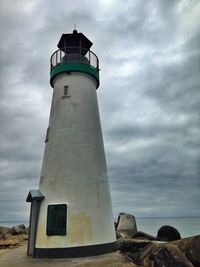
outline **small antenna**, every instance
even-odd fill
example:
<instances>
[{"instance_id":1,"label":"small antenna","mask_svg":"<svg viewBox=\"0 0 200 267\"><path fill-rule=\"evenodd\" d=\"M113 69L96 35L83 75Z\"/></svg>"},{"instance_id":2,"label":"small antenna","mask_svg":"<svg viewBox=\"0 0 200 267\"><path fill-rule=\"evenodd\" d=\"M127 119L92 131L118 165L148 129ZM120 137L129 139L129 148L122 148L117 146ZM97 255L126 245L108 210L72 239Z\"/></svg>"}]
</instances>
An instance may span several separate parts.
<instances>
[{"instance_id":1,"label":"small antenna","mask_svg":"<svg viewBox=\"0 0 200 267\"><path fill-rule=\"evenodd\" d=\"M76 24L74 24L74 30L76 30Z\"/></svg>"}]
</instances>

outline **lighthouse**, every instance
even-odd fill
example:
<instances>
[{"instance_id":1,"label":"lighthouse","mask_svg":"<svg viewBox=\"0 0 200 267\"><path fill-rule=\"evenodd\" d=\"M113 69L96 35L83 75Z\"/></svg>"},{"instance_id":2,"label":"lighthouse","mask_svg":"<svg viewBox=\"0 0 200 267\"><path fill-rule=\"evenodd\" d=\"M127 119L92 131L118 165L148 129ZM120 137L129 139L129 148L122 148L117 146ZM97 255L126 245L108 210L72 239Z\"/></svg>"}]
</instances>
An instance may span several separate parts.
<instances>
[{"instance_id":1,"label":"lighthouse","mask_svg":"<svg viewBox=\"0 0 200 267\"><path fill-rule=\"evenodd\" d=\"M97 56L90 50L92 43L85 35L74 30L73 33L63 34L58 43L58 50L53 53L50 60L50 83L53 89L53 94L48 128L46 134L44 155L39 185L39 189L29 191L26 201L31 203L29 230L29 237L27 254L37 258L59 258L97 255L111 252L116 250L116 240L113 220L111 199L102 134L97 97L97 90L99 86L99 61Z\"/></svg>"}]
</instances>

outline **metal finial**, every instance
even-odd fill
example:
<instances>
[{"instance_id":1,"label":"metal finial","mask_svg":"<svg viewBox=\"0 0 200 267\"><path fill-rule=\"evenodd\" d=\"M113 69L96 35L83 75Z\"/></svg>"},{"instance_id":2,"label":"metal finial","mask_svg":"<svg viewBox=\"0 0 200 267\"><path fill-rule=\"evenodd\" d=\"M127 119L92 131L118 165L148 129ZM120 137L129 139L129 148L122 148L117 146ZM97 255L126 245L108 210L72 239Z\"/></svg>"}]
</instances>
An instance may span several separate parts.
<instances>
[{"instance_id":1,"label":"metal finial","mask_svg":"<svg viewBox=\"0 0 200 267\"><path fill-rule=\"evenodd\" d=\"M77 34L76 25L75 23L74 26L73 34Z\"/></svg>"}]
</instances>

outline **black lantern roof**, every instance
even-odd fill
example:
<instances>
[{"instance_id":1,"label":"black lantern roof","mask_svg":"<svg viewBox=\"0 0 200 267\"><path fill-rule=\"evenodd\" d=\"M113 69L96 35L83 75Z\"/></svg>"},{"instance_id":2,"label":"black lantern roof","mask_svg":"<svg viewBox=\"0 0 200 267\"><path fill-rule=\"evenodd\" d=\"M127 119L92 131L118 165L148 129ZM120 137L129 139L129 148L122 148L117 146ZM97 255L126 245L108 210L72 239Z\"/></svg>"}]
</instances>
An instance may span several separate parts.
<instances>
[{"instance_id":1,"label":"black lantern roof","mask_svg":"<svg viewBox=\"0 0 200 267\"><path fill-rule=\"evenodd\" d=\"M82 33L78 33L75 29L72 34L62 34L62 35L57 46L58 48L66 53L73 53L74 51L75 50L71 47L81 48L84 48L82 54L84 54L85 55L89 50L93 43L83 34Z\"/></svg>"}]
</instances>

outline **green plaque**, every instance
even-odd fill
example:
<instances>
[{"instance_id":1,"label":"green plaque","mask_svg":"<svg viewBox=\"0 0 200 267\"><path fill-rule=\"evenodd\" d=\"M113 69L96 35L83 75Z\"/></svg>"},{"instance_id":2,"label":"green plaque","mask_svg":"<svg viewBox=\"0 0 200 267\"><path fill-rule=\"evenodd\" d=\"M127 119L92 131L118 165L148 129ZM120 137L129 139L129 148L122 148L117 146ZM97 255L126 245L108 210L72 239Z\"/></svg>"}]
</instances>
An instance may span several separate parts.
<instances>
[{"instance_id":1,"label":"green plaque","mask_svg":"<svg viewBox=\"0 0 200 267\"><path fill-rule=\"evenodd\" d=\"M48 207L47 218L47 225L46 234L49 235L66 235L66 229L67 211L67 205L65 204L57 204L53 205L49 205Z\"/></svg>"}]
</instances>

